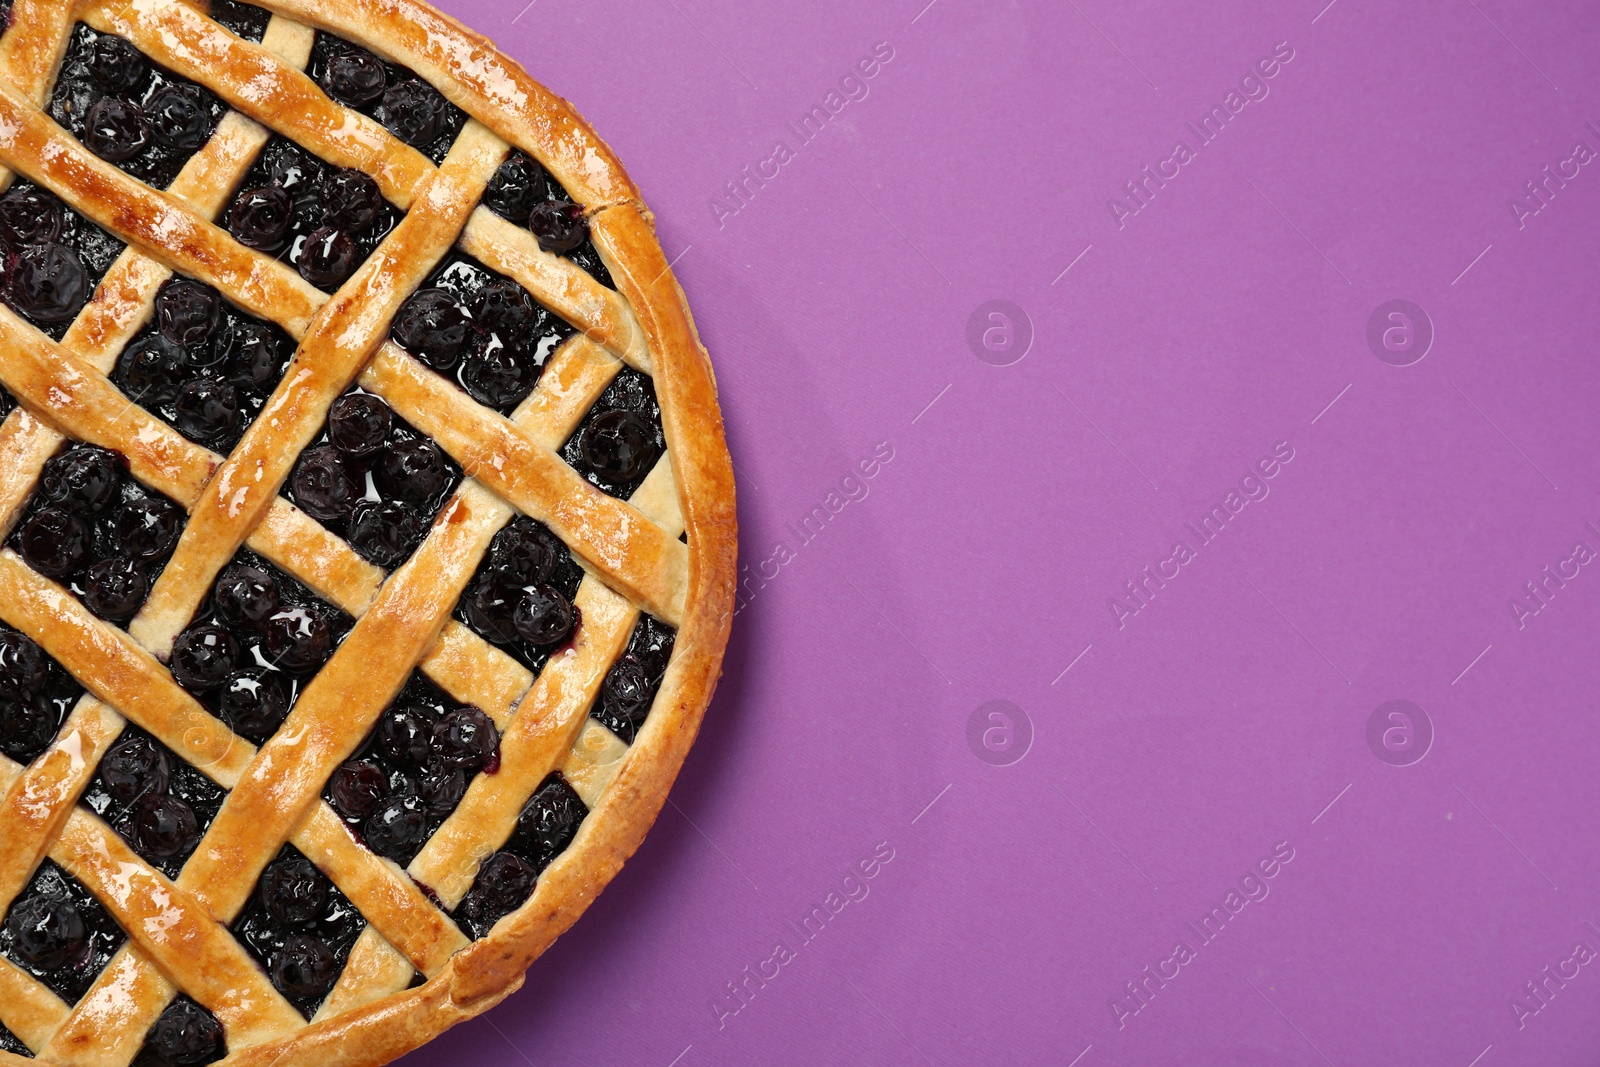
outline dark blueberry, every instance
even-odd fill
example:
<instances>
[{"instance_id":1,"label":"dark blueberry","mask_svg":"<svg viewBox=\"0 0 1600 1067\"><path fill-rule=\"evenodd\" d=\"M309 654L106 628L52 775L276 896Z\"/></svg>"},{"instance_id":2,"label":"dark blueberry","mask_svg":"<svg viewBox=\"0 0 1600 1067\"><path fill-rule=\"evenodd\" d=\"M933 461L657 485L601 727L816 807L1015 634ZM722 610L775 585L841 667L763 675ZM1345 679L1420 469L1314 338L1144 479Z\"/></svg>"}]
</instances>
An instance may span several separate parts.
<instances>
[{"instance_id":1,"label":"dark blueberry","mask_svg":"<svg viewBox=\"0 0 1600 1067\"><path fill-rule=\"evenodd\" d=\"M306 237L301 249L298 267L301 276L312 284L325 289L336 288L344 283L354 272L359 263L357 248L343 230L328 225L316 230Z\"/></svg>"},{"instance_id":2,"label":"dark blueberry","mask_svg":"<svg viewBox=\"0 0 1600 1067\"><path fill-rule=\"evenodd\" d=\"M361 555L379 567L392 569L405 560L423 536L422 520L413 509L398 501L373 502L364 500L355 505L349 527L348 543Z\"/></svg>"},{"instance_id":3,"label":"dark blueberry","mask_svg":"<svg viewBox=\"0 0 1600 1067\"><path fill-rule=\"evenodd\" d=\"M472 627L489 640L499 644L511 644L518 639L513 616L520 590L507 587L487 576L478 581L469 591L465 601L466 615Z\"/></svg>"},{"instance_id":4,"label":"dark blueberry","mask_svg":"<svg viewBox=\"0 0 1600 1067\"><path fill-rule=\"evenodd\" d=\"M149 124L141 105L114 97L107 96L96 102L90 109L86 119L84 143L95 154L110 162L121 162L133 158L146 148L150 140Z\"/></svg>"},{"instance_id":5,"label":"dark blueberry","mask_svg":"<svg viewBox=\"0 0 1600 1067\"><path fill-rule=\"evenodd\" d=\"M396 443L384 452L377 474L378 485L384 494L413 503L425 503L435 498L449 487L451 475L443 453L434 442L419 438Z\"/></svg>"},{"instance_id":6,"label":"dark blueberry","mask_svg":"<svg viewBox=\"0 0 1600 1067\"><path fill-rule=\"evenodd\" d=\"M37 322L62 323L71 321L84 306L90 294L88 277L78 254L60 243L48 242L26 246L9 258L7 286L11 302L21 312Z\"/></svg>"},{"instance_id":7,"label":"dark blueberry","mask_svg":"<svg viewBox=\"0 0 1600 1067\"><path fill-rule=\"evenodd\" d=\"M508 525L495 535L490 547L490 561L494 573L511 585L525 586L544 582L551 576L557 561L557 548L551 536L529 520L520 519Z\"/></svg>"},{"instance_id":8,"label":"dark blueberry","mask_svg":"<svg viewBox=\"0 0 1600 1067\"><path fill-rule=\"evenodd\" d=\"M0 696L31 696L37 693L47 677L47 659L42 649L26 635L16 631L0 631Z\"/></svg>"},{"instance_id":9,"label":"dark blueberry","mask_svg":"<svg viewBox=\"0 0 1600 1067\"><path fill-rule=\"evenodd\" d=\"M239 665L240 651L237 641L227 630L215 625L203 625L185 630L175 641L170 659L171 670L176 680L187 689L199 693L211 692L227 682Z\"/></svg>"},{"instance_id":10,"label":"dark blueberry","mask_svg":"<svg viewBox=\"0 0 1600 1067\"><path fill-rule=\"evenodd\" d=\"M57 733L61 719L55 704L43 694L17 697L0 696L0 749L19 760L30 760L47 746Z\"/></svg>"},{"instance_id":11,"label":"dark blueberry","mask_svg":"<svg viewBox=\"0 0 1600 1067\"><path fill-rule=\"evenodd\" d=\"M468 317L449 292L442 289L432 288L417 291L401 306L390 331L397 342L435 370L450 370L457 364L466 350L471 333Z\"/></svg>"},{"instance_id":12,"label":"dark blueberry","mask_svg":"<svg viewBox=\"0 0 1600 1067\"><path fill-rule=\"evenodd\" d=\"M430 85L414 78L398 82L388 87L374 116L399 139L416 147L423 147L437 139L442 131L447 104L442 95Z\"/></svg>"},{"instance_id":13,"label":"dark blueberry","mask_svg":"<svg viewBox=\"0 0 1600 1067\"><path fill-rule=\"evenodd\" d=\"M655 687L643 665L632 656L626 656L615 664L608 673L603 683L602 690L606 708L625 720L637 724L645 718L655 693Z\"/></svg>"},{"instance_id":14,"label":"dark blueberry","mask_svg":"<svg viewBox=\"0 0 1600 1067\"><path fill-rule=\"evenodd\" d=\"M192 150L201 147L209 138L211 131L207 104L199 88L192 85L174 83L161 88L145 104L152 138L156 143L173 149Z\"/></svg>"},{"instance_id":15,"label":"dark blueberry","mask_svg":"<svg viewBox=\"0 0 1600 1067\"><path fill-rule=\"evenodd\" d=\"M431 758L436 720L422 708L415 706L395 706L384 712L378 723L376 733L378 749L387 760L403 769L420 770Z\"/></svg>"},{"instance_id":16,"label":"dark blueberry","mask_svg":"<svg viewBox=\"0 0 1600 1067\"><path fill-rule=\"evenodd\" d=\"M227 371L241 386L264 394L278 378L284 357L278 334L266 325L246 320L238 320L224 324L214 348L220 359L225 360Z\"/></svg>"},{"instance_id":17,"label":"dark blueberry","mask_svg":"<svg viewBox=\"0 0 1600 1067\"><path fill-rule=\"evenodd\" d=\"M285 720L288 709L288 698L283 685L275 674L257 671L236 672L223 686L220 693L221 716L235 732L258 744L265 743Z\"/></svg>"},{"instance_id":18,"label":"dark blueberry","mask_svg":"<svg viewBox=\"0 0 1600 1067\"><path fill-rule=\"evenodd\" d=\"M269 617L278 610L279 590L273 578L266 572L256 567L240 564L234 564L225 568L217 580L213 595L213 602L216 613L223 623L236 629L259 631Z\"/></svg>"},{"instance_id":19,"label":"dark blueberry","mask_svg":"<svg viewBox=\"0 0 1600 1067\"><path fill-rule=\"evenodd\" d=\"M328 792L331 804L340 815L352 821L364 821L389 794L388 778L380 766L369 760L357 760L346 763L336 770L330 779Z\"/></svg>"},{"instance_id":20,"label":"dark blueberry","mask_svg":"<svg viewBox=\"0 0 1600 1067\"><path fill-rule=\"evenodd\" d=\"M158 797L167 794L170 778L170 767L165 755L148 736L134 734L120 740L107 752L100 765L100 774L107 791L116 802L127 805L147 796Z\"/></svg>"},{"instance_id":21,"label":"dark blueberry","mask_svg":"<svg viewBox=\"0 0 1600 1067\"><path fill-rule=\"evenodd\" d=\"M516 149L494 174L482 197L483 203L502 216L519 221L527 218L536 204L551 198L552 190L549 175L536 160Z\"/></svg>"},{"instance_id":22,"label":"dark blueberry","mask_svg":"<svg viewBox=\"0 0 1600 1067\"><path fill-rule=\"evenodd\" d=\"M484 862L473 887L462 900L458 914L475 936L482 937L502 918L519 908L531 895L537 879L537 872L524 860L508 852L498 852Z\"/></svg>"},{"instance_id":23,"label":"dark blueberry","mask_svg":"<svg viewBox=\"0 0 1600 1067\"><path fill-rule=\"evenodd\" d=\"M178 430L192 439L203 442L211 442L231 434L238 425L241 413L239 398L233 385L224 379L212 377L188 382L179 391L175 401L175 425Z\"/></svg>"},{"instance_id":24,"label":"dark blueberry","mask_svg":"<svg viewBox=\"0 0 1600 1067\"><path fill-rule=\"evenodd\" d=\"M555 775L537 791L519 815L517 834L527 844L535 859L542 864L561 852L569 845L588 811L582 801L561 776Z\"/></svg>"},{"instance_id":25,"label":"dark blueberry","mask_svg":"<svg viewBox=\"0 0 1600 1067\"><path fill-rule=\"evenodd\" d=\"M375 180L356 169L332 168L323 179L321 191L322 204L327 221L352 233L367 229L377 220L385 203Z\"/></svg>"},{"instance_id":26,"label":"dark blueberry","mask_svg":"<svg viewBox=\"0 0 1600 1067\"><path fill-rule=\"evenodd\" d=\"M99 561L89 568L85 581L84 602L96 615L113 622L122 623L132 618L144 601L149 588L148 578L133 560L112 557Z\"/></svg>"},{"instance_id":27,"label":"dark blueberry","mask_svg":"<svg viewBox=\"0 0 1600 1067\"><path fill-rule=\"evenodd\" d=\"M474 706L468 705L449 713L433 729L433 747L444 765L470 771L480 770L489 763L499 744L499 733L493 721L481 710Z\"/></svg>"},{"instance_id":28,"label":"dark blueberry","mask_svg":"<svg viewBox=\"0 0 1600 1067\"><path fill-rule=\"evenodd\" d=\"M320 165L316 163L299 147L286 142L277 142L280 150L269 156L267 170L269 183L291 191L296 195L313 191L316 177L322 173Z\"/></svg>"},{"instance_id":29,"label":"dark blueberry","mask_svg":"<svg viewBox=\"0 0 1600 1067\"><path fill-rule=\"evenodd\" d=\"M600 689L605 696L605 705L626 720L641 722L650 708L650 702L656 694L656 686L644 664L633 656L624 656L608 671Z\"/></svg>"},{"instance_id":30,"label":"dark blueberry","mask_svg":"<svg viewBox=\"0 0 1600 1067\"><path fill-rule=\"evenodd\" d=\"M586 466L595 473L612 482L627 483L642 477L648 472L648 466L658 457L655 435L650 425L639 415L625 409L613 409L594 417L585 428L579 443L579 453Z\"/></svg>"},{"instance_id":31,"label":"dark blueberry","mask_svg":"<svg viewBox=\"0 0 1600 1067\"><path fill-rule=\"evenodd\" d=\"M572 630L574 622L573 607L561 592L549 585L538 585L524 591L514 610L513 620L517 633L526 641L536 646L550 646L565 640Z\"/></svg>"},{"instance_id":32,"label":"dark blueberry","mask_svg":"<svg viewBox=\"0 0 1600 1067\"><path fill-rule=\"evenodd\" d=\"M200 1067L223 1057L224 1037L221 1025L211 1013L187 997L180 997L166 1008L148 1033L146 1041L163 1063L172 1067Z\"/></svg>"},{"instance_id":33,"label":"dark blueberry","mask_svg":"<svg viewBox=\"0 0 1600 1067\"><path fill-rule=\"evenodd\" d=\"M390 798L379 806L365 823L364 836L368 847L374 852L404 865L414 857L426 839L428 812L424 802L419 796L407 794Z\"/></svg>"},{"instance_id":34,"label":"dark blueberry","mask_svg":"<svg viewBox=\"0 0 1600 1067\"><path fill-rule=\"evenodd\" d=\"M322 940L304 933L290 934L270 960L269 972L276 987L287 996L297 1000L319 1000L331 990L337 978L336 959L333 952Z\"/></svg>"},{"instance_id":35,"label":"dark blueberry","mask_svg":"<svg viewBox=\"0 0 1600 1067\"><path fill-rule=\"evenodd\" d=\"M572 251L582 244L588 233L588 224L582 208L572 202L551 200L542 202L534 206L529 215L529 227L536 237L541 248L547 252L562 254Z\"/></svg>"},{"instance_id":36,"label":"dark blueberry","mask_svg":"<svg viewBox=\"0 0 1600 1067\"><path fill-rule=\"evenodd\" d=\"M281 248L293 220L294 206L291 196L282 187L273 185L245 191L237 197L229 211L228 228L234 237L247 246L263 251L274 252Z\"/></svg>"},{"instance_id":37,"label":"dark blueberry","mask_svg":"<svg viewBox=\"0 0 1600 1067\"><path fill-rule=\"evenodd\" d=\"M146 796L139 804L135 813L132 831L132 841L136 849L147 858L170 859L190 852L200 839L199 823L193 810L185 801L169 796L156 797Z\"/></svg>"},{"instance_id":38,"label":"dark blueberry","mask_svg":"<svg viewBox=\"0 0 1600 1067\"><path fill-rule=\"evenodd\" d=\"M305 858L292 856L269 865L262 875L259 887L260 900L273 919L288 928L308 928L316 922L326 901L326 881L317 869Z\"/></svg>"},{"instance_id":39,"label":"dark blueberry","mask_svg":"<svg viewBox=\"0 0 1600 1067\"><path fill-rule=\"evenodd\" d=\"M296 503L315 519L324 522L344 522L350 517L352 505L363 491L338 451L327 445L307 450L291 478L291 490Z\"/></svg>"},{"instance_id":40,"label":"dark blueberry","mask_svg":"<svg viewBox=\"0 0 1600 1067\"><path fill-rule=\"evenodd\" d=\"M358 107L371 103L383 95L387 80L387 71L383 62L370 52L349 44L346 49L331 57L322 76L321 85L331 98L347 106Z\"/></svg>"},{"instance_id":41,"label":"dark blueberry","mask_svg":"<svg viewBox=\"0 0 1600 1067\"><path fill-rule=\"evenodd\" d=\"M26 245L57 241L62 233L64 216L63 207L58 199L42 190L14 187L0 197L0 236L11 243Z\"/></svg>"},{"instance_id":42,"label":"dark blueberry","mask_svg":"<svg viewBox=\"0 0 1600 1067\"><path fill-rule=\"evenodd\" d=\"M485 351L467 359L461 371L461 380L469 395L480 403L493 408L503 408L517 403L531 391L539 378L542 368L531 355L492 339Z\"/></svg>"},{"instance_id":43,"label":"dark blueberry","mask_svg":"<svg viewBox=\"0 0 1600 1067\"><path fill-rule=\"evenodd\" d=\"M120 546L135 557L146 559L158 558L168 553L176 543L181 532L184 515L181 509L167 499L155 497L145 497L125 503L117 520L116 531Z\"/></svg>"},{"instance_id":44,"label":"dark blueberry","mask_svg":"<svg viewBox=\"0 0 1600 1067\"><path fill-rule=\"evenodd\" d=\"M121 482L122 462L118 454L110 450L92 445L83 445L54 456L44 466L39 483L40 491L47 500L80 513L98 513L114 499Z\"/></svg>"},{"instance_id":45,"label":"dark blueberry","mask_svg":"<svg viewBox=\"0 0 1600 1067\"><path fill-rule=\"evenodd\" d=\"M90 529L80 517L59 507L48 506L39 510L22 528L19 534L19 546L24 560L35 570L48 577L61 577L78 569L87 561L90 550Z\"/></svg>"},{"instance_id":46,"label":"dark blueberry","mask_svg":"<svg viewBox=\"0 0 1600 1067\"><path fill-rule=\"evenodd\" d=\"M507 344L514 345L538 332L546 315L526 290L509 278L498 277L489 279L469 299L469 306L474 322L485 329L497 332Z\"/></svg>"},{"instance_id":47,"label":"dark blueberry","mask_svg":"<svg viewBox=\"0 0 1600 1067\"><path fill-rule=\"evenodd\" d=\"M220 318L221 302L217 291L208 285L186 278L177 278L163 285L157 294L155 302L156 321L161 334L176 345L191 348L205 344L217 330Z\"/></svg>"},{"instance_id":48,"label":"dark blueberry","mask_svg":"<svg viewBox=\"0 0 1600 1067\"><path fill-rule=\"evenodd\" d=\"M420 795L430 815L436 818L442 818L450 814L459 804L466 790L466 774L462 768L440 764L424 770L418 782Z\"/></svg>"},{"instance_id":49,"label":"dark blueberry","mask_svg":"<svg viewBox=\"0 0 1600 1067\"><path fill-rule=\"evenodd\" d=\"M173 401L187 374L185 352L162 336L159 332L147 334L133 342L125 353L122 360L129 395L134 400L152 408Z\"/></svg>"},{"instance_id":50,"label":"dark blueberry","mask_svg":"<svg viewBox=\"0 0 1600 1067\"><path fill-rule=\"evenodd\" d=\"M393 424L393 411L380 397L363 393L351 393L339 397L331 404L328 417L330 442L341 452L355 458L365 458L376 454L385 444Z\"/></svg>"},{"instance_id":51,"label":"dark blueberry","mask_svg":"<svg viewBox=\"0 0 1600 1067\"><path fill-rule=\"evenodd\" d=\"M47 971L61 969L83 957L88 949L88 929L74 903L64 895L40 894L28 898L13 908L6 924L14 947L28 964Z\"/></svg>"},{"instance_id":52,"label":"dark blueberry","mask_svg":"<svg viewBox=\"0 0 1600 1067\"><path fill-rule=\"evenodd\" d=\"M150 72L148 61L128 40L104 33L93 42L88 61L89 72L105 90L115 93L132 93L142 88L148 80Z\"/></svg>"},{"instance_id":53,"label":"dark blueberry","mask_svg":"<svg viewBox=\"0 0 1600 1067\"><path fill-rule=\"evenodd\" d=\"M314 673L328 660L332 650L332 635L325 618L301 608L282 609L269 618L266 627L266 642L269 655L275 665L292 674L302 676Z\"/></svg>"}]
</instances>

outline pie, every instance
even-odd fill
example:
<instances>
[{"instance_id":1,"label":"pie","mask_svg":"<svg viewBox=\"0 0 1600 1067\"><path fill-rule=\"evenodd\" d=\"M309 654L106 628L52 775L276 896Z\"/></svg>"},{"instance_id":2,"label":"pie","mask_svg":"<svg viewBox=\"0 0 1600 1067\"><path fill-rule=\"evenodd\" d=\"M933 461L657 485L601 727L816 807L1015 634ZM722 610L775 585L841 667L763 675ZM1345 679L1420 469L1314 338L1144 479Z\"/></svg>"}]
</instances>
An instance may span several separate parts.
<instances>
[{"instance_id":1,"label":"pie","mask_svg":"<svg viewBox=\"0 0 1600 1067\"><path fill-rule=\"evenodd\" d=\"M733 483L710 364L636 188L584 120L484 40L418 0L0 0L0 792L0 1065L378 1064L503 1000L639 846L691 744L720 670L736 584Z\"/></svg>"}]
</instances>

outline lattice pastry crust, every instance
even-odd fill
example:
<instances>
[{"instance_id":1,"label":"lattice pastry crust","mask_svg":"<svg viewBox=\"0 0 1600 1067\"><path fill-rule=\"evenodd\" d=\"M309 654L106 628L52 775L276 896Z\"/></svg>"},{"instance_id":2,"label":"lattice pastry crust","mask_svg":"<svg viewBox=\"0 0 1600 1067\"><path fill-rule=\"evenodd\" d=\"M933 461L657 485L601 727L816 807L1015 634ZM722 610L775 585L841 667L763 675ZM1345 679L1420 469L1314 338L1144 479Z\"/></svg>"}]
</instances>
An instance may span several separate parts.
<instances>
[{"instance_id":1,"label":"lattice pastry crust","mask_svg":"<svg viewBox=\"0 0 1600 1067\"><path fill-rule=\"evenodd\" d=\"M500 1001L619 870L653 821L692 741L720 670L736 581L733 483L710 364L638 193L612 154L576 112L473 32L417 0L0 0L10 19L0 40L0 212L0 386L0 845L0 1062L122 1067L133 1062L358 1065L387 1062ZM265 575L277 613L250 634L215 636L240 574ZM381 411L382 443L362 453L334 434L337 410ZM290 694L265 727L228 702L241 688ZM366 495L344 502L324 468L349 462ZM469 355L445 359L433 345L465 316ZM279 202L326 227L270 234ZM89 501L113 453L117 503ZM467 308L419 319L422 290ZM435 473L449 489L424 504L413 498ZM540 323L534 340L493 323ZM297 913L285 884L315 899Z\"/></svg>"}]
</instances>

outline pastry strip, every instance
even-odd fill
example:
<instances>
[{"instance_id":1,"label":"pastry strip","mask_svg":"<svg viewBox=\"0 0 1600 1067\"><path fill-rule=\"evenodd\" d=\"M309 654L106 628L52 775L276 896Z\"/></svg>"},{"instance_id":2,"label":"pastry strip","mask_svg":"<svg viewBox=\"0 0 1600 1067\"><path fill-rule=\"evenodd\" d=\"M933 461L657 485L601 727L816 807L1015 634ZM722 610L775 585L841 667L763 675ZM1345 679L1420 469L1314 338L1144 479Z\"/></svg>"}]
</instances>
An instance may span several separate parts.
<instances>
[{"instance_id":1,"label":"pastry strip","mask_svg":"<svg viewBox=\"0 0 1600 1067\"><path fill-rule=\"evenodd\" d=\"M7 911L26 885L64 825L101 758L125 726L125 720L110 707L87 694L79 700L52 744L11 782L0 802L0 840L7 845L0 857L0 915Z\"/></svg>"},{"instance_id":2,"label":"pastry strip","mask_svg":"<svg viewBox=\"0 0 1600 1067\"><path fill-rule=\"evenodd\" d=\"M68 1014L68 1006L53 992L8 960L0 956L0 1020L28 1047L36 1051L45 1045ZM32 1062L18 1059L19 1064Z\"/></svg>"}]
</instances>

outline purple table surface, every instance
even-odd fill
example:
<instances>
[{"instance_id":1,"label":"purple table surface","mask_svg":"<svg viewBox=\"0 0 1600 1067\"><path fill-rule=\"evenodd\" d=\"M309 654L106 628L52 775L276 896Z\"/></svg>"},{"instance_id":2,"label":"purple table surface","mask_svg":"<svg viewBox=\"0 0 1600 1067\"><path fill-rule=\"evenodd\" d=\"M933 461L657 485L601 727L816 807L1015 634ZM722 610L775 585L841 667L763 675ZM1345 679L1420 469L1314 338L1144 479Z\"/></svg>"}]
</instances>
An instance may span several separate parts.
<instances>
[{"instance_id":1,"label":"purple table surface","mask_svg":"<svg viewBox=\"0 0 1600 1067\"><path fill-rule=\"evenodd\" d=\"M717 368L739 484L745 592L720 688L670 801L637 857L504 1005L410 1057L409 1064L874 1064L1579 1065L1600 1061L1600 656L1600 510L1596 279L1600 233L1600 9L1577 0L1324 0L735 3L731 0L438 0L579 106L643 187Z\"/></svg>"}]
</instances>

